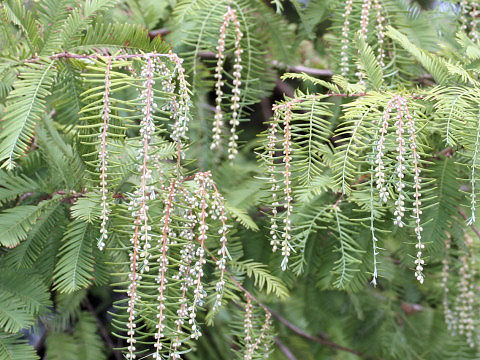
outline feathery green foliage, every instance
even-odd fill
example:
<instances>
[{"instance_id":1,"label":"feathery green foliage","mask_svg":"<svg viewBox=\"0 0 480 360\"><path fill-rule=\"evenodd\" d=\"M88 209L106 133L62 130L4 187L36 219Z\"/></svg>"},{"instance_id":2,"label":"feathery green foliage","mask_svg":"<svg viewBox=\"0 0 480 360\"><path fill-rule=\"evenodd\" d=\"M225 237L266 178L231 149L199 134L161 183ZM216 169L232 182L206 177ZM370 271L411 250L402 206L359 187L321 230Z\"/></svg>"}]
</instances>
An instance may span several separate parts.
<instances>
[{"instance_id":1,"label":"feathery green foliage","mask_svg":"<svg viewBox=\"0 0 480 360\"><path fill-rule=\"evenodd\" d=\"M0 359L199 359L478 359L480 346L477 255L479 247L478 215L480 159L480 16L477 1L412 2L404 0L285 1L233 0L42 0L36 1L2 0L0 10Z\"/></svg>"}]
</instances>

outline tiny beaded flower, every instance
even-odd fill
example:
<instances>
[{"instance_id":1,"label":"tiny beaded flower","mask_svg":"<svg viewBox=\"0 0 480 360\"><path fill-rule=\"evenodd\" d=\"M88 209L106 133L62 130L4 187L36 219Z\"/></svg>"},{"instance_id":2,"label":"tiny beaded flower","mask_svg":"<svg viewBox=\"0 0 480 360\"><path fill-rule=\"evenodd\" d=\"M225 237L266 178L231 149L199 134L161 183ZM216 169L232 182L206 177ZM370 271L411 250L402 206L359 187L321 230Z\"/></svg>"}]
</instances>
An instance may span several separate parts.
<instances>
[{"instance_id":1,"label":"tiny beaded flower","mask_svg":"<svg viewBox=\"0 0 480 360\"><path fill-rule=\"evenodd\" d=\"M102 115L103 123L99 133L100 145L99 157L100 163L100 181L101 203L101 214L100 218L101 222L100 235L97 246L101 251L105 246L105 242L108 238L107 229L108 216L110 212L107 199L108 192L107 185L107 177L108 157L109 159L107 144L108 129L110 117L110 90L111 84L110 73L112 66L112 60L110 56L107 61L105 73L105 88L103 98L103 111Z\"/></svg>"},{"instance_id":2,"label":"tiny beaded flower","mask_svg":"<svg viewBox=\"0 0 480 360\"><path fill-rule=\"evenodd\" d=\"M341 44L342 44L340 56L340 68L342 76L346 76L349 70L349 66L348 62L349 62L348 52L350 40L349 39L350 33L349 35L350 25L350 16L352 9L353 0L345 0L345 9L343 14L344 20L342 31L342 35Z\"/></svg>"},{"instance_id":3,"label":"tiny beaded flower","mask_svg":"<svg viewBox=\"0 0 480 360\"><path fill-rule=\"evenodd\" d=\"M171 231L170 224L172 220L171 215L172 213L177 189L175 180L173 180L165 199L164 214L162 218L162 234L157 245L160 250L160 255L157 260L160 263L158 276L155 279L158 285L158 292L157 301L158 299L157 314L158 322L156 325L157 332L155 335L156 343L154 344L155 350L153 357L155 359L161 359L161 355L159 351L162 349L161 339L165 337L164 331L166 326L165 322L166 316L164 312L166 299L165 294L168 281L166 274L168 269L169 262L168 253L170 242Z\"/></svg>"},{"instance_id":4,"label":"tiny beaded flower","mask_svg":"<svg viewBox=\"0 0 480 360\"><path fill-rule=\"evenodd\" d=\"M417 255L415 261L415 277L420 283L424 282L423 268L425 263L423 257L423 250L425 246L422 241L422 234L423 228L421 225L421 198L420 158L417 147L417 143L415 125L415 121L409 110L406 98L396 94L388 103L385 109L379 131L380 135L375 147L375 176L380 198L385 203L388 199L388 194L385 182L385 168L383 159L385 155L385 142L391 114L396 109L395 122L397 147L396 148L396 175L397 179L395 187L398 195L395 204L394 217L393 221L395 225L401 227L405 226L404 219L406 209L405 204L405 195L404 190L406 185L404 180L407 161L407 152L410 156L410 161L413 166L414 193L413 210L412 210L415 221L415 232L417 239L417 243L415 246L417 250ZM406 140L404 135L406 128L408 132L409 147L407 147Z\"/></svg>"},{"instance_id":5,"label":"tiny beaded flower","mask_svg":"<svg viewBox=\"0 0 480 360\"><path fill-rule=\"evenodd\" d=\"M220 28L220 35L218 40L217 53L217 63L215 71L216 84L215 82L216 104L214 118L214 123L211 149L220 148L221 144L221 139L222 129L224 125L224 115L222 111L223 93L222 89L224 85L222 72L225 59L225 44L227 33L227 28L230 22L234 22L235 32L235 41L233 83L232 95L230 109L232 110L230 122L231 127L230 132L231 132L228 145L228 159L233 160L238 153L238 149L236 129L239 124L240 96L241 94L240 86L241 86L242 63L241 55L244 51L241 47L241 41L243 37L240 24L235 11L228 6L224 16L224 20Z\"/></svg>"}]
</instances>

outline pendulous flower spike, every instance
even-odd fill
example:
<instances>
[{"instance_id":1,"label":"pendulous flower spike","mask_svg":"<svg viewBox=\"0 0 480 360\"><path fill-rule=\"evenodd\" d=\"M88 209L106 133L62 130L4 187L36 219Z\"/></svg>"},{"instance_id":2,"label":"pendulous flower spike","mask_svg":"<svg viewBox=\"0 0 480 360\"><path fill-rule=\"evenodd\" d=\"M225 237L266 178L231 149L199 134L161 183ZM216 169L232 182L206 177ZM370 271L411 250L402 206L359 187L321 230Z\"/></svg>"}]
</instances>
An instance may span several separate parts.
<instances>
[{"instance_id":1,"label":"pendulous flower spike","mask_svg":"<svg viewBox=\"0 0 480 360\"><path fill-rule=\"evenodd\" d=\"M100 165L100 181L101 203L101 207L102 207L100 219L101 220L100 235L97 246L101 251L105 246L105 242L108 238L107 229L107 223L109 219L109 204L107 200L108 195L107 182L107 176L108 156L109 158L107 143L109 121L110 119L110 89L111 85L110 72L112 68L112 58L108 57L105 70L105 85L103 97L103 111L102 115L103 123L99 136L100 140L100 149L99 153Z\"/></svg>"},{"instance_id":2,"label":"pendulous flower spike","mask_svg":"<svg viewBox=\"0 0 480 360\"><path fill-rule=\"evenodd\" d=\"M242 63L241 55L243 51L241 47L241 42L243 35L241 29L241 25L239 21L235 10L228 6L220 30L220 35L218 40L217 53L217 64L215 70L215 79L216 77L215 89L216 95L214 121L211 149L219 149L221 146L221 141L224 124L224 115L222 111L223 93L223 87L224 83L222 73L225 60L225 44L229 23L233 22L235 28L234 63L232 98L232 104L229 106L232 111L230 122L231 127L228 148L228 159L233 160L238 153L238 146L237 142L238 138L236 131L238 124L239 126L241 85Z\"/></svg>"}]
</instances>

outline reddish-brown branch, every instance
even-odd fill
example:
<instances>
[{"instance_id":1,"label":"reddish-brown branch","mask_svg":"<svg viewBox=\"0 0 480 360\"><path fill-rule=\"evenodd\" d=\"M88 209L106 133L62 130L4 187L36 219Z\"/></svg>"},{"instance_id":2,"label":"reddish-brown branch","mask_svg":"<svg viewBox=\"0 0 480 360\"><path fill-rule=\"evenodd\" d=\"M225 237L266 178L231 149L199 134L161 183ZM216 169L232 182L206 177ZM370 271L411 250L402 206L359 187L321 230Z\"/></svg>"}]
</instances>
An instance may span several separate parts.
<instances>
[{"instance_id":1,"label":"reddish-brown branch","mask_svg":"<svg viewBox=\"0 0 480 360\"><path fill-rule=\"evenodd\" d=\"M169 54L151 53L139 54L141 53L135 54L123 54L112 56L107 55L91 54L75 54L67 52L60 53L54 54L48 57L51 60L55 60L64 58L65 59L72 59L70 58L79 59L99 59L106 56L111 60L121 60L141 58L156 57L169 57ZM28 63L33 63L37 62L41 60L41 58L37 56L31 58L23 60L23 62Z\"/></svg>"},{"instance_id":2,"label":"reddish-brown branch","mask_svg":"<svg viewBox=\"0 0 480 360\"><path fill-rule=\"evenodd\" d=\"M329 337L325 334L323 334L319 337L312 335L300 329L296 326L284 318L279 314L260 301L251 293L247 290L237 281L233 275L232 275L226 270L228 276L239 289L248 297L253 300L261 307L267 312L270 312L278 321L284 325L289 329L299 335L305 338L310 340L332 348L334 349L351 353L361 357L365 355L355 350L348 348L326 339ZM214 261L218 261L215 255L203 244L204 249L211 257ZM370 357L366 357L366 359L374 359Z\"/></svg>"},{"instance_id":3,"label":"reddish-brown branch","mask_svg":"<svg viewBox=\"0 0 480 360\"><path fill-rule=\"evenodd\" d=\"M162 37L167 35L171 33L171 30L166 28L159 28L161 29L152 30L148 32L149 37L152 39L158 36L160 36Z\"/></svg>"},{"instance_id":4,"label":"reddish-brown branch","mask_svg":"<svg viewBox=\"0 0 480 360\"><path fill-rule=\"evenodd\" d=\"M362 353L352 349L343 346L333 342L327 339L328 336L326 334L322 334L321 337L315 336L308 333L302 330L287 320L271 309L267 307L267 308L276 319L285 326L292 331L301 336L312 341L322 344L335 349L353 354L354 354L360 357L364 357L368 359L373 359L370 357L365 357Z\"/></svg>"},{"instance_id":5,"label":"reddish-brown branch","mask_svg":"<svg viewBox=\"0 0 480 360\"><path fill-rule=\"evenodd\" d=\"M290 349L285 345L282 343L278 337L275 337L275 343L278 349L290 360L297 360L297 359Z\"/></svg>"}]
</instances>

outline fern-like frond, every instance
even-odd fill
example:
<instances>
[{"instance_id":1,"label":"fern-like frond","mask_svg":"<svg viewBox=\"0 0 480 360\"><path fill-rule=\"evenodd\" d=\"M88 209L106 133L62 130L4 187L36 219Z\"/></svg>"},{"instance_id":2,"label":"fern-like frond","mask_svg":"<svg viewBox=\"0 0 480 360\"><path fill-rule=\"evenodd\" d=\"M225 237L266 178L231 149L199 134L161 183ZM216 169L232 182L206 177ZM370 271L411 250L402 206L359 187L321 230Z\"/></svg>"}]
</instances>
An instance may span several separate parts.
<instances>
[{"instance_id":1,"label":"fern-like frond","mask_svg":"<svg viewBox=\"0 0 480 360\"><path fill-rule=\"evenodd\" d=\"M105 23L103 20L88 26L85 31L85 36L81 37L74 45L70 47L70 50L76 52L94 52L98 49L104 49L111 52L122 50L136 53L140 51L145 52L169 53L170 47L161 37L157 37L152 40L148 35L148 31L138 25L129 24Z\"/></svg>"},{"instance_id":2,"label":"fern-like frond","mask_svg":"<svg viewBox=\"0 0 480 360\"><path fill-rule=\"evenodd\" d=\"M7 99L6 113L3 118L3 126L0 135L0 166L11 170L15 165L14 161L25 154L29 147L36 128L46 110L46 102L45 98L49 95L55 73L54 62L43 62L26 64L21 71L19 79L13 85L14 89Z\"/></svg>"},{"instance_id":3,"label":"fern-like frond","mask_svg":"<svg viewBox=\"0 0 480 360\"><path fill-rule=\"evenodd\" d=\"M9 251L5 259L8 264L12 264L16 268L30 268L38 259L40 254L44 248L47 241L57 241L61 235L61 232L64 228L64 222L66 219L65 205L60 202L54 202L45 207L38 214L38 219L27 233L26 238L17 246Z\"/></svg>"},{"instance_id":4,"label":"fern-like frond","mask_svg":"<svg viewBox=\"0 0 480 360\"><path fill-rule=\"evenodd\" d=\"M27 193L35 192L39 190L40 186L37 182L29 178L24 175L18 175L12 172L8 172L4 170L0 170L0 181L1 185L0 190L0 204L4 204L9 201L11 201Z\"/></svg>"},{"instance_id":5,"label":"fern-like frond","mask_svg":"<svg viewBox=\"0 0 480 360\"><path fill-rule=\"evenodd\" d=\"M246 210L231 206L227 204L226 208L233 218L241 224L246 228L251 230L258 231L259 229L258 225L255 222L248 214Z\"/></svg>"},{"instance_id":6,"label":"fern-like frond","mask_svg":"<svg viewBox=\"0 0 480 360\"><path fill-rule=\"evenodd\" d=\"M278 297L282 299L288 298L289 294L288 290L285 284L278 278L273 275L269 272L264 264L252 261L236 261L231 263L231 266L235 269L246 273L247 276L253 278L255 286L258 286L258 289L261 290L265 287L267 294L273 293Z\"/></svg>"},{"instance_id":7,"label":"fern-like frond","mask_svg":"<svg viewBox=\"0 0 480 360\"><path fill-rule=\"evenodd\" d=\"M374 90L378 90L382 87L383 81L383 72L381 67L379 66L378 61L370 45L366 43L364 39L360 37L358 41L359 55L359 61L361 65L361 70L365 72L368 81Z\"/></svg>"},{"instance_id":8,"label":"fern-like frond","mask_svg":"<svg viewBox=\"0 0 480 360\"><path fill-rule=\"evenodd\" d=\"M36 352L33 347L28 344L26 340L22 339L22 334L18 334L12 335L4 332L0 332L0 358L6 360L35 360L39 358Z\"/></svg>"},{"instance_id":9,"label":"fern-like frond","mask_svg":"<svg viewBox=\"0 0 480 360\"><path fill-rule=\"evenodd\" d=\"M92 223L100 218L101 212L99 205L101 202L100 196L97 194L92 192L88 192L85 196L78 198L71 208L71 212L73 217L87 222Z\"/></svg>"},{"instance_id":10,"label":"fern-like frond","mask_svg":"<svg viewBox=\"0 0 480 360\"><path fill-rule=\"evenodd\" d=\"M377 93L372 93L345 105L344 122L336 129L336 135L340 139L345 139L340 141L335 153L335 157L333 162L334 180L335 185L344 193L348 194L351 190L351 185L354 181L356 172L360 167L361 162L364 161L365 153L371 150L371 137L374 132L372 128L375 126L374 123L381 115L377 106L382 96Z\"/></svg>"},{"instance_id":11,"label":"fern-like frond","mask_svg":"<svg viewBox=\"0 0 480 360\"><path fill-rule=\"evenodd\" d=\"M68 17L65 21L60 31L60 36L57 38L61 39L58 46L62 49L69 49L74 45L83 37L81 32L85 30L96 18L98 14L112 8L119 3L119 0L92 0L90 1L82 1L71 11Z\"/></svg>"},{"instance_id":12,"label":"fern-like frond","mask_svg":"<svg viewBox=\"0 0 480 360\"><path fill-rule=\"evenodd\" d=\"M42 201L39 205L21 205L6 210L0 213L0 226L3 230L3 234L0 243L4 246L12 248L18 245L19 243L27 238L28 234L45 209L51 207L52 203L58 202L58 198L46 201Z\"/></svg>"},{"instance_id":13,"label":"fern-like frond","mask_svg":"<svg viewBox=\"0 0 480 360\"><path fill-rule=\"evenodd\" d=\"M102 340L97 332L97 326L95 318L89 313L83 312L79 314L79 318L74 331L73 336L77 345L77 352L76 350L77 359L94 360L101 360L106 359L106 357Z\"/></svg>"},{"instance_id":14,"label":"fern-like frond","mask_svg":"<svg viewBox=\"0 0 480 360\"><path fill-rule=\"evenodd\" d=\"M13 271L3 268L0 277L0 295L2 302L2 306L0 310L0 327L5 331L15 333L24 328L28 328L35 323L37 315L46 313L48 308L51 304L48 288L38 275L21 271Z\"/></svg>"},{"instance_id":15,"label":"fern-like frond","mask_svg":"<svg viewBox=\"0 0 480 360\"><path fill-rule=\"evenodd\" d=\"M392 27L388 27L386 34L393 40L401 46L413 56L433 77L438 84L446 84L450 79L449 73L447 68L442 59L439 58L423 50L409 41L409 39L403 34L397 30Z\"/></svg>"},{"instance_id":16,"label":"fern-like frond","mask_svg":"<svg viewBox=\"0 0 480 360\"><path fill-rule=\"evenodd\" d=\"M0 9L5 17L15 25L19 27L24 35L28 43L30 50L30 54L33 55L38 48L39 38L38 23L31 12L24 6L20 0L9 0L4 2L0 5Z\"/></svg>"},{"instance_id":17,"label":"fern-like frond","mask_svg":"<svg viewBox=\"0 0 480 360\"><path fill-rule=\"evenodd\" d=\"M63 244L60 249L58 262L56 265L54 279L55 289L61 292L71 293L86 287L92 283L92 272L94 264L93 251L95 234L94 234L92 225L82 220L75 219L68 227L62 240Z\"/></svg>"},{"instance_id":18,"label":"fern-like frond","mask_svg":"<svg viewBox=\"0 0 480 360\"><path fill-rule=\"evenodd\" d=\"M55 314L49 319L48 323L54 331L62 331L72 327L74 323L78 318L81 312L82 301L84 301L87 294L87 289L83 289L76 292L70 293L61 293L57 292L55 295Z\"/></svg>"}]
</instances>

